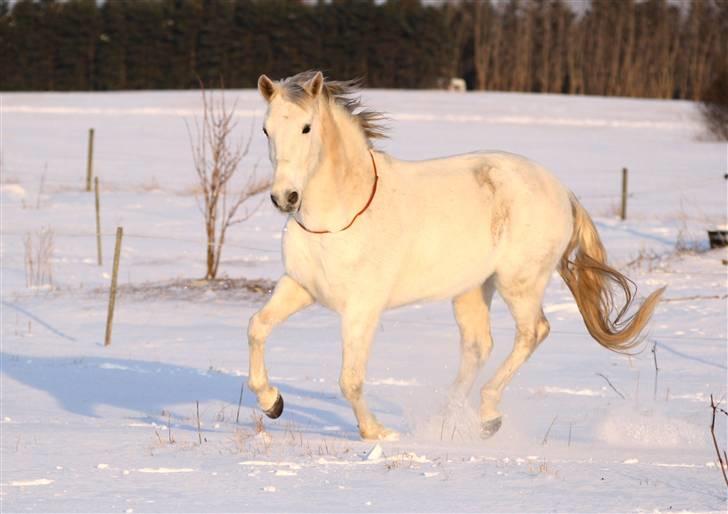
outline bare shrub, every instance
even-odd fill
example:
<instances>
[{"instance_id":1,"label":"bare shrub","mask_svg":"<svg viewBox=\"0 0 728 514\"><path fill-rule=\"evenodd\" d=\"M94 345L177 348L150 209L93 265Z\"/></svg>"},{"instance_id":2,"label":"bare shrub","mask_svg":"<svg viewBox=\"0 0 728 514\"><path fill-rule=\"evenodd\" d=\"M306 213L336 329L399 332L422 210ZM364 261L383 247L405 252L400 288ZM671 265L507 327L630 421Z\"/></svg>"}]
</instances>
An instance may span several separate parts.
<instances>
[{"instance_id":1,"label":"bare shrub","mask_svg":"<svg viewBox=\"0 0 728 514\"><path fill-rule=\"evenodd\" d=\"M651 272L658 268L663 258L661 254L652 249L642 247L639 251L636 257L629 261L624 267L628 269L642 269L644 266L648 272ZM683 237L680 231L678 238ZM677 241L675 246L679 246Z\"/></svg>"},{"instance_id":2,"label":"bare shrub","mask_svg":"<svg viewBox=\"0 0 728 514\"><path fill-rule=\"evenodd\" d=\"M247 430L239 428L235 428L235 429L231 436L231 440L233 444L233 449L235 453L243 453L247 452L248 448L249 440L252 436L251 432Z\"/></svg>"},{"instance_id":3,"label":"bare shrub","mask_svg":"<svg viewBox=\"0 0 728 514\"><path fill-rule=\"evenodd\" d=\"M720 140L728 141L728 67L716 75L714 79L705 90L700 108L705 124L710 133Z\"/></svg>"},{"instance_id":4,"label":"bare shrub","mask_svg":"<svg viewBox=\"0 0 728 514\"><path fill-rule=\"evenodd\" d=\"M252 129L244 140L233 142L233 133L238 123L234 119L235 103L231 106L227 105L222 91L217 95L207 92L201 83L203 110L202 119L194 118L194 130L187 126L195 170L199 179L202 201L199 205L204 221L207 242L206 249L206 270L205 279L216 279L227 229L250 218L260 203L249 209L245 208L239 213L240 209L248 200L270 188L271 182L269 178L257 179L255 166L250 173L244 186L237 192L230 191L230 181L238 171L241 160L248 154L252 138Z\"/></svg>"},{"instance_id":5,"label":"bare shrub","mask_svg":"<svg viewBox=\"0 0 728 514\"><path fill-rule=\"evenodd\" d=\"M24 261L25 267L26 286L30 288L35 287L52 286L52 269L51 260L54 249L54 236L53 231L49 228L43 228L35 234L31 233L27 233L24 241L25 253L25 257Z\"/></svg>"},{"instance_id":6,"label":"bare shrub","mask_svg":"<svg viewBox=\"0 0 728 514\"><path fill-rule=\"evenodd\" d=\"M700 253L709 249L706 243L703 239L697 239L688 226L688 222L690 218L686 211L683 199L680 200L680 211L677 217L679 225L678 231L676 237L675 248L676 254L687 254Z\"/></svg>"}]
</instances>

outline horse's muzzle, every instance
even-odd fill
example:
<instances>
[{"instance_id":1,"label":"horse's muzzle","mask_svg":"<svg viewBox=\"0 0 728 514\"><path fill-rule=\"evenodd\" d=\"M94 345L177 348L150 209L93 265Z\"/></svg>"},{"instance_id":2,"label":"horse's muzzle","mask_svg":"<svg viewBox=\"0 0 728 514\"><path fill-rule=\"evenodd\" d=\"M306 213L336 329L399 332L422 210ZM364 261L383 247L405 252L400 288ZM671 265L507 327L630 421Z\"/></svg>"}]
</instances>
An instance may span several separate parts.
<instances>
[{"instance_id":1,"label":"horse's muzzle","mask_svg":"<svg viewBox=\"0 0 728 514\"><path fill-rule=\"evenodd\" d=\"M297 191L289 190L280 195L272 192L270 196L272 202L280 211L287 213L294 212L298 208L300 197Z\"/></svg>"}]
</instances>

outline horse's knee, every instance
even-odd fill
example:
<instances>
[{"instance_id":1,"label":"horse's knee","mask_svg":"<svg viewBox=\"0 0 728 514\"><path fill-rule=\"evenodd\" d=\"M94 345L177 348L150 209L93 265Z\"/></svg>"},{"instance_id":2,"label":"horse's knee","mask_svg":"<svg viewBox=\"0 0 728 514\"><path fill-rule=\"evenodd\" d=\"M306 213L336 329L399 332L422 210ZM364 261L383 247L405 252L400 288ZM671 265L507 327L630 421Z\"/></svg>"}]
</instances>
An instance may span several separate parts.
<instances>
[{"instance_id":1,"label":"horse's knee","mask_svg":"<svg viewBox=\"0 0 728 514\"><path fill-rule=\"evenodd\" d=\"M254 344L263 342L269 335L271 328L266 316L260 311L253 315L250 319L248 327L248 336L249 344Z\"/></svg>"}]
</instances>

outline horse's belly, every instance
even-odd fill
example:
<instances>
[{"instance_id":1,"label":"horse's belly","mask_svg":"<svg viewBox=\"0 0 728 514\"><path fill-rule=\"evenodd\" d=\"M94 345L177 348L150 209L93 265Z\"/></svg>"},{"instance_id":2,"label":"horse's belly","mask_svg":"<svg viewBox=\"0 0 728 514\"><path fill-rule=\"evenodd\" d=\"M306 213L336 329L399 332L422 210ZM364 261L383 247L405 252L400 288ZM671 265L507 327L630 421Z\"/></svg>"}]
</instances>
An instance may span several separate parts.
<instances>
[{"instance_id":1,"label":"horse's belly","mask_svg":"<svg viewBox=\"0 0 728 514\"><path fill-rule=\"evenodd\" d=\"M467 233L460 233L456 230L444 232L438 236L432 234L415 244L392 292L389 304L393 307L419 301L437 300L450 298L481 284L492 274L495 266L495 257L490 237L484 230L472 230L472 226Z\"/></svg>"}]
</instances>

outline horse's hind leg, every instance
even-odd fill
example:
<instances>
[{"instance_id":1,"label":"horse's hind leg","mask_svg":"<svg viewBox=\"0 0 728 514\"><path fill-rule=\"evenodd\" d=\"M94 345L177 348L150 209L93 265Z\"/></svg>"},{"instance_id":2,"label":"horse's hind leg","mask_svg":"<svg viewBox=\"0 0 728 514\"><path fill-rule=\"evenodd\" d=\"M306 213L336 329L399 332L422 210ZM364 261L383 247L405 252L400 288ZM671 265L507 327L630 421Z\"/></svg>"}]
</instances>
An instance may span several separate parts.
<instances>
[{"instance_id":1,"label":"horse's hind leg","mask_svg":"<svg viewBox=\"0 0 728 514\"><path fill-rule=\"evenodd\" d=\"M453 300L454 313L461 334L461 360L459 370L451 389L451 400L462 402L470 391L477 375L490 354L493 343L490 328L490 307L495 287L494 282L494 277L490 277L484 284L460 295Z\"/></svg>"},{"instance_id":2,"label":"horse's hind leg","mask_svg":"<svg viewBox=\"0 0 728 514\"><path fill-rule=\"evenodd\" d=\"M490 380L481 390L481 400L480 415L482 426L482 436L486 438L491 436L500 428L502 420L501 414L497 409L504 389L521 366L530 356L539 344L548 335L549 325L542 312L542 301L545 288L549 278L547 274L537 277L530 277L526 280L522 277L504 282L499 275L497 283L498 291L505 300L516 323L516 336L513 350L498 369Z\"/></svg>"},{"instance_id":3,"label":"horse's hind leg","mask_svg":"<svg viewBox=\"0 0 728 514\"><path fill-rule=\"evenodd\" d=\"M264 360L264 348L266 339L274 327L296 312L312 304L315 300L305 289L285 274L278 282L272 296L263 308L251 317L248 329L249 353L249 387L257 396L259 405L266 415L274 419L281 415L283 408L283 400L276 388L270 386Z\"/></svg>"}]
</instances>

